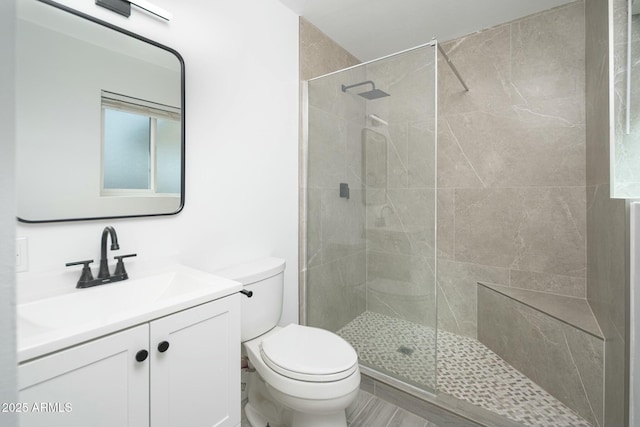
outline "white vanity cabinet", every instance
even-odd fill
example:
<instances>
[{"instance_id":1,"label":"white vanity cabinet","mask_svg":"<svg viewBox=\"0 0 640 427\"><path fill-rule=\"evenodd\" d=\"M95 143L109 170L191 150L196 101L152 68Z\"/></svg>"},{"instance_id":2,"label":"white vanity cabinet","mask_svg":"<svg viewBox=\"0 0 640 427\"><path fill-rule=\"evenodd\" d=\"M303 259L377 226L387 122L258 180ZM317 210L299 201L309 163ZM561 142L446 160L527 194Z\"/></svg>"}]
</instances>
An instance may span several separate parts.
<instances>
[{"instance_id":1,"label":"white vanity cabinet","mask_svg":"<svg viewBox=\"0 0 640 427\"><path fill-rule=\"evenodd\" d=\"M237 426L240 422L240 295L236 294L229 297L187 310L150 323L151 362L150 393L152 427L200 426L204 427L221 426ZM169 343L169 348L162 352L161 344Z\"/></svg>"},{"instance_id":2,"label":"white vanity cabinet","mask_svg":"<svg viewBox=\"0 0 640 427\"><path fill-rule=\"evenodd\" d=\"M145 324L21 364L18 369L20 416L20 427L87 426L106 427L149 426L149 362L137 362L135 358L138 351L149 348L149 325Z\"/></svg>"},{"instance_id":3,"label":"white vanity cabinet","mask_svg":"<svg viewBox=\"0 0 640 427\"><path fill-rule=\"evenodd\" d=\"M21 427L87 427L174 427L237 426L240 422L240 296L236 294L153 320L143 324L23 363L18 367L20 403L27 405L20 417ZM147 357L140 361L144 355L143 350L148 352Z\"/></svg>"}]
</instances>

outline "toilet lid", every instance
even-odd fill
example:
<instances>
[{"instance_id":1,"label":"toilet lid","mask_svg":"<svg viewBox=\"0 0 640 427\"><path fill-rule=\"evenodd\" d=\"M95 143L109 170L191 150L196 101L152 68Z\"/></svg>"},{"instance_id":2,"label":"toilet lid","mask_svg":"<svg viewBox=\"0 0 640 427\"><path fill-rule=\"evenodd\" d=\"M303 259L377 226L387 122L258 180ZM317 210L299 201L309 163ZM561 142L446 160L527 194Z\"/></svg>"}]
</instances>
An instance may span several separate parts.
<instances>
[{"instance_id":1,"label":"toilet lid","mask_svg":"<svg viewBox=\"0 0 640 427\"><path fill-rule=\"evenodd\" d=\"M350 344L334 333L321 329L291 324L262 340L260 346L262 358L269 367L283 376L303 381L318 382L336 381L347 377L357 370L357 354Z\"/></svg>"}]
</instances>

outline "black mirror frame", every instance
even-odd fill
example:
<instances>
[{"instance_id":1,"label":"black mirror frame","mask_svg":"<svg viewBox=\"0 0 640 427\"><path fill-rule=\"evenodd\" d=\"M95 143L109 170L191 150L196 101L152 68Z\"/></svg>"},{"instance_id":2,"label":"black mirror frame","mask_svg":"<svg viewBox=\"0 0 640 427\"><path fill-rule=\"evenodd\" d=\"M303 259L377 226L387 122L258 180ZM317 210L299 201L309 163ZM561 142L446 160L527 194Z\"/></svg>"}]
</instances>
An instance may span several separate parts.
<instances>
[{"instance_id":1,"label":"black mirror frame","mask_svg":"<svg viewBox=\"0 0 640 427\"><path fill-rule=\"evenodd\" d=\"M175 55L180 62L181 74L181 101L181 191L180 204L177 210L173 212L153 214L140 214L98 217L74 218L70 218L46 220L29 220L18 217L16 217L19 222L26 223L51 223L60 222L83 221L128 218L151 217L176 215L183 210L185 203L185 167L186 163L185 158L186 153L185 146L186 141L185 116L185 65L182 56L175 50L152 40L94 17L88 14L79 11L51 0L36 0L40 2L47 4L64 11L102 26L116 31L167 51Z\"/></svg>"}]
</instances>

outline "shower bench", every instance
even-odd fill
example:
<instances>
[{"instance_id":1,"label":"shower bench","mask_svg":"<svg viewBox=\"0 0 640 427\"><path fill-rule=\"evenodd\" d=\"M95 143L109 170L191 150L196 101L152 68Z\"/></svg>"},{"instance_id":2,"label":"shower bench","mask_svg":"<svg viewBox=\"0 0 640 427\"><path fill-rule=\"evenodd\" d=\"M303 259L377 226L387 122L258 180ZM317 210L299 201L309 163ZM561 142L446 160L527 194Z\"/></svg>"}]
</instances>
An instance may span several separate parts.
<instances>
[{"instance_id":1,"label":"shower bench","mask_svg":"<svg viewBox=\"0 0 640 427\"><path fill-rule=\"evenodd\" d=\"M604 349L605 340L594 314L586 299L478 282L478 340L563 403L594 424L597 419L602 426L603 414Z\"/></svg>"}]
</instances>

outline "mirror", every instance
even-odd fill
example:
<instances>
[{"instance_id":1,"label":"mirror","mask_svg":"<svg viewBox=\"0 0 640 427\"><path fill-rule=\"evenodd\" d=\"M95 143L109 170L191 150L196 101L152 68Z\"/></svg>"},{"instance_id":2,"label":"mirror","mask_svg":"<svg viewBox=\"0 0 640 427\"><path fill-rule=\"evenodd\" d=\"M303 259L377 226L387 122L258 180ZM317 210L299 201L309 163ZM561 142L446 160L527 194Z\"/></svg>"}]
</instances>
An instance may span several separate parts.
<instances>
[{"instance_id":1,"label":"mirror","mask_svg":"<svg viewBox=\"0 0 640 427\"><path fill-rule=\"evenodd\" d=\"M18 0L16 64L16 126L17 216L22 222L46 222L177 214L184 204L184 62L177 52L169 48L48 0Z\"/></svg>"}]
</instances>

